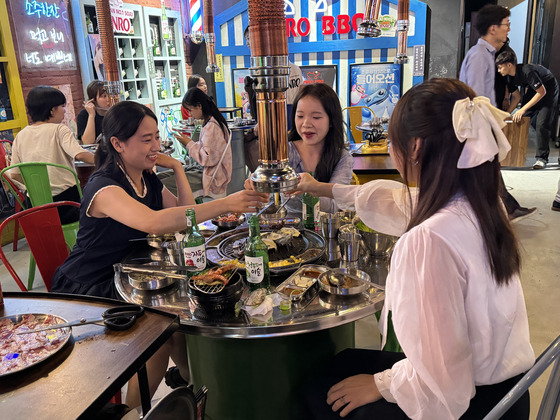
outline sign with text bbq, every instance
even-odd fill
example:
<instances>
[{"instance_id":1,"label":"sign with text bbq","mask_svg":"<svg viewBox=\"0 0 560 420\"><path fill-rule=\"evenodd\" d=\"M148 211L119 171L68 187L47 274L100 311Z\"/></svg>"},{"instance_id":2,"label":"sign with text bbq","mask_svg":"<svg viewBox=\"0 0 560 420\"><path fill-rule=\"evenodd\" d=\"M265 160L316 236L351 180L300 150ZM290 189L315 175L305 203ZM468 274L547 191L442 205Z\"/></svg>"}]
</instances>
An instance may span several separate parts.
<instances>
[{"instance_id":1,"label":"sign with text bbq","mask_svg":"<svg viewBox=\"0 0 560 420\"><path fill-rule=\"evenodd\" d=\"M46 0L42 1L30 0L24 0L10 2L22 69L29 70L76 70L76 60L72 38L67 5L67 0Z\"/></svg>"}]
</instances>

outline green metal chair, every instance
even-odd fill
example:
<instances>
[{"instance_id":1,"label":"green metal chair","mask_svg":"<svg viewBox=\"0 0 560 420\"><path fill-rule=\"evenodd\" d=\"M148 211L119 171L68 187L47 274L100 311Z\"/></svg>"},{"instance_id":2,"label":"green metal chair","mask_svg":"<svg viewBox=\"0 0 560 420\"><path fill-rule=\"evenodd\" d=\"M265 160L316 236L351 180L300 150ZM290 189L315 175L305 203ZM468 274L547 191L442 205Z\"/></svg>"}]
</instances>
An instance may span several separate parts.
<instances>
[{"instance_id":1,"label":"green metal chair","mask_svg":"<svg viewBox=\"0 0 560 420\"><path fill-rule=\"evenodd\" d=\"M48 167L69 171L74 176L80 199L82 196L82 192L76 172L67 166L52 163L42 162L27 162L12 165L4 169L0 172L0 176L8 181L8 171L18 169L20 173L32 206L34 207L54 202L48 172ZM62 226L65 242L71 250L76 241L79 221L63 225ZM35 273L35 262L31 255L28 280L28 290L32 289ZM21 202L15 191L12 192L22 207L25 208L25 203ZM11 183L8 183L9 188L12 189Z\"/></svg>"}]
</instances>

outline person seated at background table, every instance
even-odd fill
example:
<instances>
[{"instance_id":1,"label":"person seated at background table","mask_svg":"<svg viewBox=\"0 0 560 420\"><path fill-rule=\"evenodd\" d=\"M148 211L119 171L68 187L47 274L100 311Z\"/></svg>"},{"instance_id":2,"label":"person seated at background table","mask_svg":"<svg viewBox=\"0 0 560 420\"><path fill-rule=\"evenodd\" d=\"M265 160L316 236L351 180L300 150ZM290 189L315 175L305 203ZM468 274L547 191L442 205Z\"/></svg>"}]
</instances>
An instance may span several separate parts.
<instances>
[{"instance_id":1,"label":"person seated at background table","mask_svg":"<svg viewBox=\"0 0 560 420\"><path fill-rule=\"evenodd\" d=\"M339 353L324 372L306 388L305 397L310 419L359 418L402 419L482 419L515 384L535 360L530 341L527 314L519 276L520 266L519 246L498 193L500 174L499 160L505 158L510 146L501 129L508 114L493 107L486 97L475 97L475 92L461 81L450 79L432 79L410 89L397 103L389 124L390 154L406 185L387 180L374 180L360 186L345 186L317 181L307 174L301 174L298 191L334 198L341 208L354 208L365 225L381 232L401 236L393 251L380 327L386 337L389 312L398 339L404 353L351 349ZM515 419L529 419L529 397L527 392L515 406ZM407 184L416 184L418 188L408 188Z\"/></svg>"},{"instance_id":2,"label":"person seated at background table","mask_svg":"<svg viewBox=\"0 0 560 420\"><path fill-rule=\"evenodd\" d=\"M110 106L110 102L109 97L105 89L104 82L99 80L93 80L87 87L88 100L84 105L84 109L80 111L77 117L77 127L78 131L77 135L78 139L82 140L83 144L94 144L102 131L102 126L103 118Z\"/></svg>"},{"instance_id":3,"label":"person seated at background table","mask_svg":"<svg viewBox=\"0 0 560 420\"><path fill-rule=\"evenodd\" d=\"M208 89L207 84L204 78L197 74L193 74L195 75L190 76L188 80L187 87L189 89L195 87L200 89L206 94L208 94ZM184 121L191 117L190 112L185 107L183 103L181 106L181 114Z\"/></svg>"},{"instance_id":4,"label":"person seated at background table","mask_svg":"<svg viewBox=\"0 0 560 420\"><path fill-rule=\"evenodd\" d=\"M76 244L67 259L55 272L52 282L52 291L120 299L114 284L113 264L120 262L131 252L134 244L131 240L145 237L147 233L162 234L182 230L186 225L185 210L193 206L199 223L227 212L252 212L260 202L267 202L267 196L249 191L242 191L231 195L226 198L194 206L194 199L181 164L173 158L160 153L160 142L156 115L146 106L130 101L117 103L107 113L103 122L103 136L95 155L96 170L85 187L80 213L80 224ZM174 341L155 355L148 364L148 376L152 396L166 371L170 352L184 380L189 376L183 337ZM161 183L152 170L156 164L173 170L176 177L178 196L171 194ZM140 402L137 387L129 387L126 404L135 408Z\"/></svg>"},{"instance_id":5,"label":"person seated at background table","mask_svg":"<svg viewBox=\"0 0 560 420\"><path fill-rule=\"evenodd\" d=\"M187 148L189 156L195 160L203 168L202 183L204 196L215 198L225 196L227 186L231 179L232 173L232 153L229 141L231 134L226 121L211 98L198 88L189 88L183 99L183 105L189 112L193 118L204 120L198 142L193 141L191 135L175 133L177 139Z\"/></svg>"},{"instance_id":6,"label":"person seated at background table","mask_svg":"<svg viewBox=\"0 0 560 420\"><path fill-rule=\"evenodd\" d=\"M36 86L30 90L25 103L31 123L17 134L12 146L12 153L11 164L30 162L45 162L63 165L75 170L74 160L78 160L93 164L94 160L93 154L83 149L79 144L71 130L65 125L61 124L65 115L66 98L63 93L54 87L46 86ZM79 191L74 177L69 171L50 167L48 171L54 201L71 201L80 202ZM62 224L72 223L79 219L79 208L66 206L58 209ZM20 174L9 171L10 175L22 190L26 190Z\"/></svg>"},{"instance_id":7,"label":"person seated at background table","mask_svg":"<svg viewBox=\"0 0 560 420\"><path fill-rule=\"evenodd\" d=\"M288 155L289 165L297 172L311 172L316 179L322 182L331 182L341 184L350 184L352 179L353 157L345 147L344 142L342 113L338 97L332 88L325 84L309 84L302 87L296 96L291 116L293 128L288 134ZM302 201L301 196L295 196L286 205L288 213L298 215L302 214ZM320 211L334 213L338 208L333 198L320 197ZM249 178L245 183L245 188L250 189L254 188Z\"/></svg>"}]
</instances>

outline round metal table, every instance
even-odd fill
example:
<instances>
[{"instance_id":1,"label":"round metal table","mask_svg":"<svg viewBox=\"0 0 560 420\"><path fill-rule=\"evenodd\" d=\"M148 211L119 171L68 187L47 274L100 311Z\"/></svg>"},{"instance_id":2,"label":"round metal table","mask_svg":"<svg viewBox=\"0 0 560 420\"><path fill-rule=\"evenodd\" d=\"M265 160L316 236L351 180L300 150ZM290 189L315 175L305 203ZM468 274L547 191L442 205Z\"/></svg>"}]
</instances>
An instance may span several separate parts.
<instances>
[{"instance_id":1,"label":"round metal table","mask_svg":"<svg viewBox=\"0 0 560 420\"><path fill-rule=\"evenodd\" d=\"M170 288L151 292L135 290L128 283L126 274L115 273L115 281L118 292L127 301L157 307L178 314L180 318L181 330L187 334L187 345L192 379L196 388L205 385L210 389L206 412L209 419L298 419L300 414L298 389L307 378L339 351L354 346L354 321L373 314L382 308L384 297L382 288L372 287L359 295L344 297L333 296L317 289L311 290L304 302L293 304L290 313L283 313L277 306L266 316L251 317L243 310L219 316L212 316L200 311L187 292L186 280L181 280ZM372 270L380 272L377 280L384 280L387 268L373 266Z\"/></svg>"}]
</instances>

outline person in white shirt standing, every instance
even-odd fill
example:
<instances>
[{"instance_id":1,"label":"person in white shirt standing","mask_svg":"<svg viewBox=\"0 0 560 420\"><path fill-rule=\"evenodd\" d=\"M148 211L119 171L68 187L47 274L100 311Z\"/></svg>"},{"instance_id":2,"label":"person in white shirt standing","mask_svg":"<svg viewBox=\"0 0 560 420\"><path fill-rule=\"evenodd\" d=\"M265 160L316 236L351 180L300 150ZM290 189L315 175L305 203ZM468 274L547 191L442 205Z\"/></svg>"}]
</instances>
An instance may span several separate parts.
<instances>
[{"instance_id":1,"label":"person in white shirt standing","mask_svg":"<svg viewBox=\"0 0 560 420\"><path fill-rule=\"evenodd\" d=\"M482 419L533 364L535 359L530 343L528 321L519 275L520 255L517 240L498 196L500 159L504 159L510 147L501 129L508 114L492 106L487 98L475 96L474 91L460 81L451 79L432 79L410 89L397 104L389 125L390 155L406 184L385 180L374 180L358 187L320 183L307 174L300 174L299 191L334 198L340 208L354 208L361 220L372 229L392 235L402 235L396 244L386 285L386 297L380 326L385 338L390 318L404 353L351 349L340 352L324 371L304 390L307 418L326 420L344 417L351 419ZM529 419L529 397L527 392L510 410L508 419ZM414 183L418 188L405 187Z\"/></svg>"}]
</instances>

